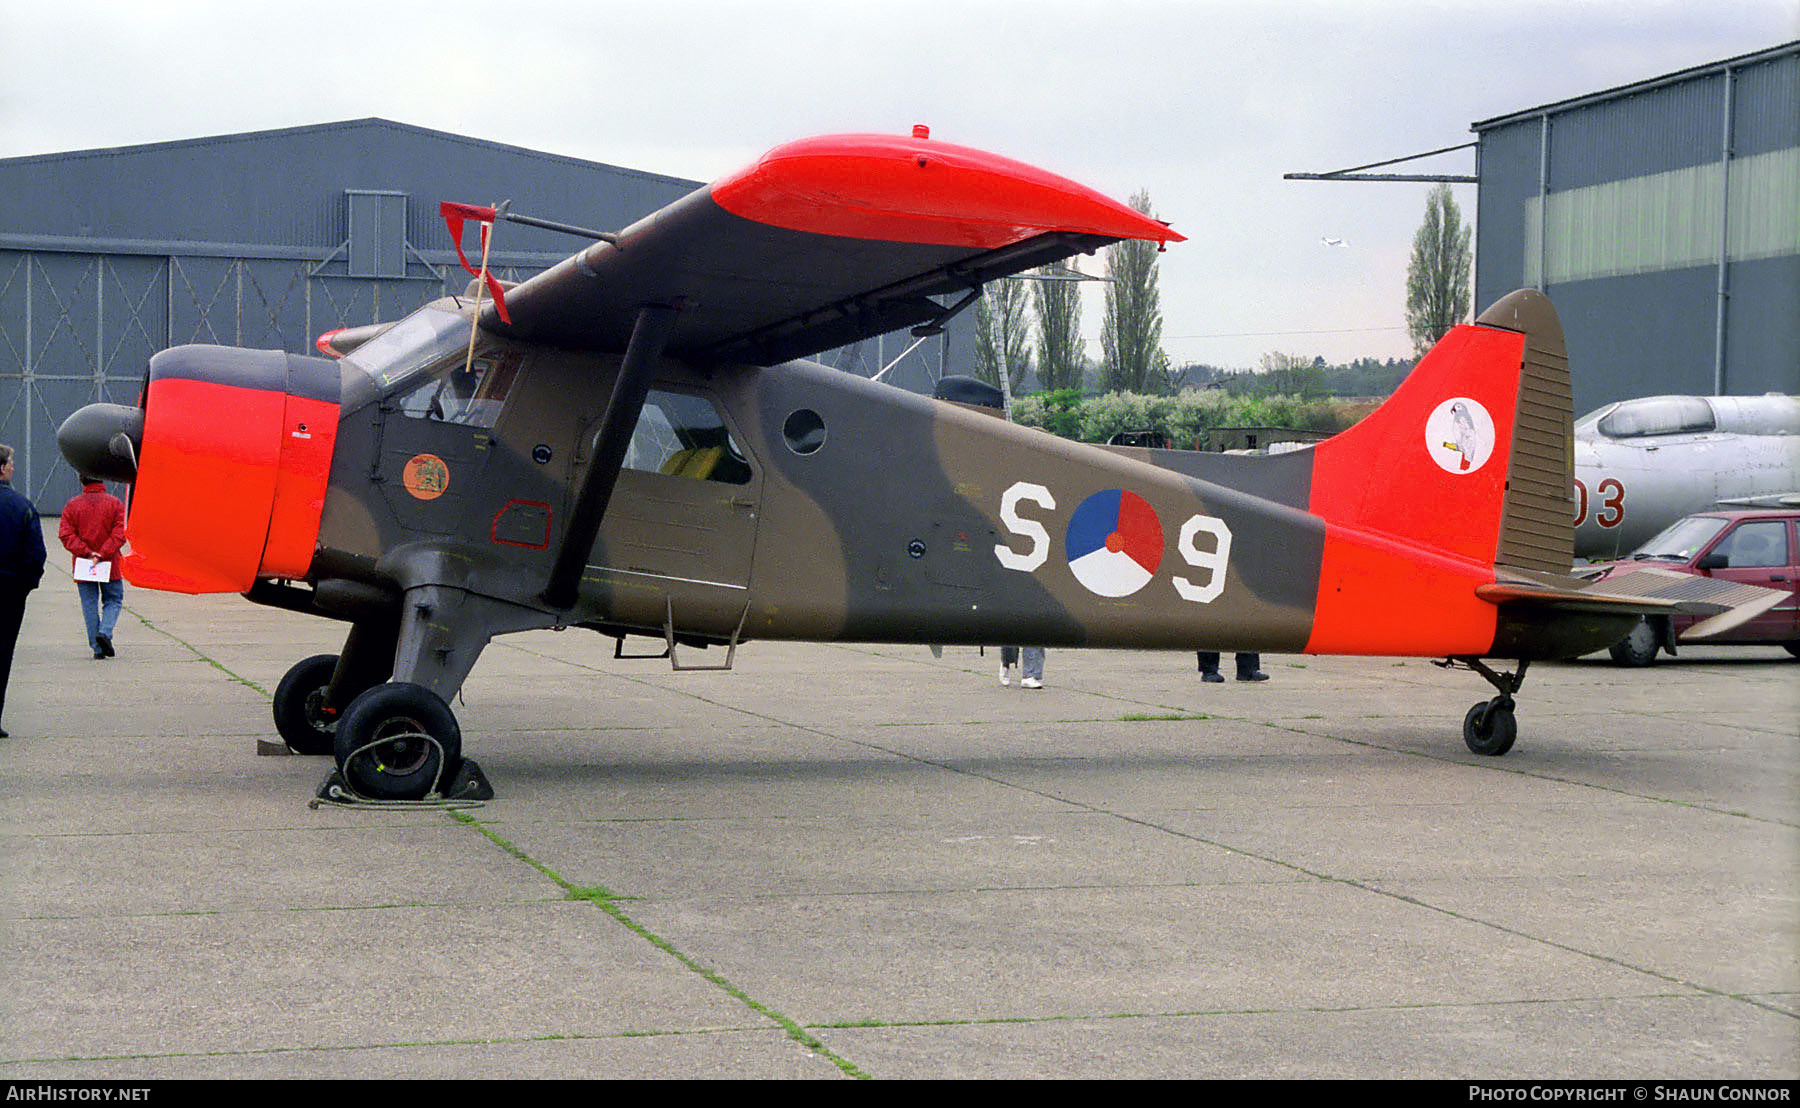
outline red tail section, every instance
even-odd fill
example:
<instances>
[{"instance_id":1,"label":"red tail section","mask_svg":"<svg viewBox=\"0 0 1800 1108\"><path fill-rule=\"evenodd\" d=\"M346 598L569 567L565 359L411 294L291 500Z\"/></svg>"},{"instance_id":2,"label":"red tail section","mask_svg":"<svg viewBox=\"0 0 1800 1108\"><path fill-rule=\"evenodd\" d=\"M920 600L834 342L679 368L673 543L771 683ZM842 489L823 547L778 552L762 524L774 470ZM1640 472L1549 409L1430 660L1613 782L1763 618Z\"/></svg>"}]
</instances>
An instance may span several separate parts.
<instances>
[{"instance_id":1,"label":"red tail section","mask_svg":"<svg viewBox=\"0 0 1800 1108\"><path fill-rule=\"evenodd\" d=\"M1433 348L1386 403L1360 424L1316 447L1309 509L1328 523L1309 653L1481 655L1493 645L1497 610L1475 594L1476 587L1493 581L1509 508L1509 474L1515 462L1515 437L1521 417L1521 392L1529 348L1544 346L1543 337L1495 325L1494 319L1549 321L1557 356L1561 356L1561 331L1542 296L1526 292L1504 300L1475 324L1456 327Z\"/></svg>"}]
</instances>

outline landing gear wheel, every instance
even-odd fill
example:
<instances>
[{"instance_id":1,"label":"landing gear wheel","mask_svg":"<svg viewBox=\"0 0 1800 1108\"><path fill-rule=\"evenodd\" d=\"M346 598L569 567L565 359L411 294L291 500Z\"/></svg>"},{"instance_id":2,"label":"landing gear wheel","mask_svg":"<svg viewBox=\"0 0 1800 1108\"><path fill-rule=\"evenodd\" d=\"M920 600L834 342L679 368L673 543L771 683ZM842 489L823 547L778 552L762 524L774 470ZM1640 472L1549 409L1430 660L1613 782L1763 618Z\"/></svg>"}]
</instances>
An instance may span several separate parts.
<instances>
[{"instance_id":1,"label":"landing gear wheel","mask_svg":"<svg viewBox=\"0 0 1800 1108\"><path fill-rule=\"evenodd\" d=\"M380 800L417 800L449 786L461 765L460 730L448 705L428 688L408 683L394 682L373 687L354 699L343 714L333 738L340 773L352 790L364 797Z\"/></svg>"},{"instance_id":2,"label":"landing gear wheel","mask_svg":"<svg viewBox=\"0 0 1800 1108\"><path fill-rule=\"evenodd\" d=\"M1800 659L1800 641L1790 641L1782 644L1783 648L1791 655Z\"/></svg>"},{"instance_id":3,"label":"landing gear wheel","mask_svg":"<svg viewBox=\"0 0 1800 1108\"><path fill-rule=\"evenodd\" d=\"M292 667L277 686L273 701L273 716L277 732L291 750L301 755L328 755L334 753L333 736L340 717L338 713L326 710L325 696L338 663L337 655L325 654L306 658Z\"/></svg>"},{"instance_id":4,"label":"landing gear wheel","mask_svg":"<svg viewBox=\"0 0 1800 1108\"><path fill-rule=\"evenodd\" d=\"M1609 653L1616 664L1634 667L1650 666L1656 659L1660 646L1656 629L1648 620L1640 619L1620 641L1609 647Z\"/></svg>"},{"instance_id":5,"label":"landing gear wheel","mask_svg":"<svg viewBox=\"0 0 1800 1108\"><path fill-rule=\"evenodd\" d=\"M1464 742L1473 753L1486 756L1502 756L1511 749L1517 737L1517 730L1513 702L1510 697L1503 696L1473 705L1465 716L1463 731Z\"/></svg>"}]
</instances>

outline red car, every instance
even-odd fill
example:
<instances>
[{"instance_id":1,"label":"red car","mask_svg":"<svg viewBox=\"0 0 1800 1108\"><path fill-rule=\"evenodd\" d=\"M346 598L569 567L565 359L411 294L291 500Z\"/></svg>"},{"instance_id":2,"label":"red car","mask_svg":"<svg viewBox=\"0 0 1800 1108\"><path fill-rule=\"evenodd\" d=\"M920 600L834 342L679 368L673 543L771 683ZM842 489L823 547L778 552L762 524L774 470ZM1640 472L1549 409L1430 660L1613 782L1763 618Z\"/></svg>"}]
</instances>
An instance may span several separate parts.
<instances>
[{"instance_id":1,"label":"red car","mask_svg":"<svg viewBox=\"0 0 1800 1108\"><path fill-rule=\"evenodd\" d=\"M1605 565L1605 574L1646 564L1663 569L1784 590L1790 598L1730 631L1704 641L1708 644L1776 644L1800 658L1800 535L1796 534L1800 511L1775 509L1701 512L1684 518L1657 535L1626 559ZM1675 644L1683 632L1704 617L1681 615L1646 618L1609 650L1616 663L1641 667L1652 663L1663 648L1675 654Z\"/></svg>"}]
</instances>

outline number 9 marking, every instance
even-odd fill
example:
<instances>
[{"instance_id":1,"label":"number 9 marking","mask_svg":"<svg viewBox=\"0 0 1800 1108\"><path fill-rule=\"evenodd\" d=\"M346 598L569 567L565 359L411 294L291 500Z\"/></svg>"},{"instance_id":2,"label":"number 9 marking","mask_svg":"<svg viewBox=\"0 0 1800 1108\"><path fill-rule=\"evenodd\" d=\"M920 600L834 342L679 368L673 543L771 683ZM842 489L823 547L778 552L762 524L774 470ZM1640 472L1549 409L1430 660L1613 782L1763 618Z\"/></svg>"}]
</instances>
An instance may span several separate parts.
<instances>
[{"instance_id":1,"label":"number 9 marking","mask_svg":"<svg viewBox=\"0 0 1800 1108\"><path fill-rule=\"evenodd\" d=\"M1232 539L1230 529L1221 519L1196 514L1184 523L1179 534L1178 547L1183 557L1192 567L1209 571L1205 585L1196 585L1184 577L1174 576L1171 583L1183 600L1199 603L1209 603L1221 595L1224 589ZM1195 544L1196 536L1203 530L1215 539L1213 550L1201 550Z\"/></svg>"}]
</instances>

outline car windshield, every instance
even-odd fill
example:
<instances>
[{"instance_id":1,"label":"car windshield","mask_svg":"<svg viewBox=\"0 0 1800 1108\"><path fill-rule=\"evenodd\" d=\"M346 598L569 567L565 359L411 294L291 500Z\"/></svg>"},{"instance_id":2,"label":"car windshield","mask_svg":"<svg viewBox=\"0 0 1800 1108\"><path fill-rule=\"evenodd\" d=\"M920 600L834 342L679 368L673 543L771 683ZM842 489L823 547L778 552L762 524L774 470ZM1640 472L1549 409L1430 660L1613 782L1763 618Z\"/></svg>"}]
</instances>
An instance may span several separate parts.
<instances>
[{"instance_id":1,"label":"car windshield","mask_svg":"<svg viewBox=\"0 0 1800 1108\"><path fill-rule=\"evenodd\" d=\"M471 324L467 318L434 308L424 308L403 319L375 338L358 347L343 359L369 375L384 389L419 369L436 363L450 353L468 346Z\"/></svg>"},{"instance_id":2,"label":"car windshield","mask_svg":"<svg viewBox=\"0 0 1800 1108\"><path fill-rule=\"evenodd\" d=\"M1631 556L1635 559L1664 559L1682 561L1688 560L1723 530L1728 521L1722 518L1701 516L1692 516L1680 520L1647 542Z\"/></svg>"}]
</instances>

